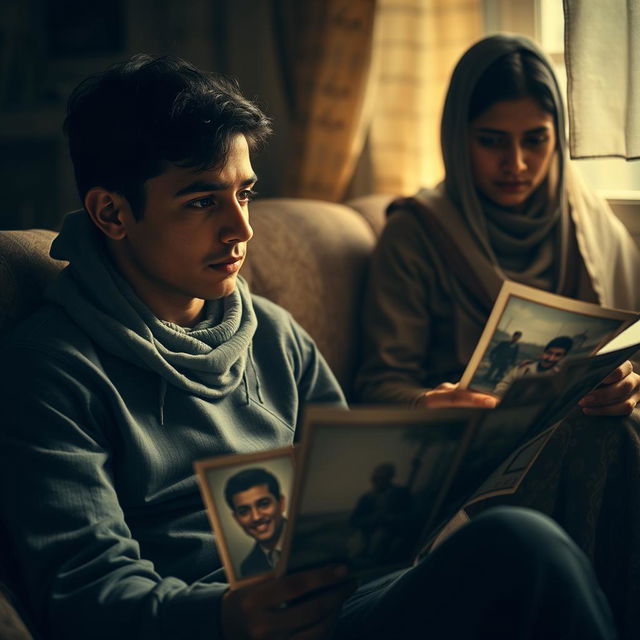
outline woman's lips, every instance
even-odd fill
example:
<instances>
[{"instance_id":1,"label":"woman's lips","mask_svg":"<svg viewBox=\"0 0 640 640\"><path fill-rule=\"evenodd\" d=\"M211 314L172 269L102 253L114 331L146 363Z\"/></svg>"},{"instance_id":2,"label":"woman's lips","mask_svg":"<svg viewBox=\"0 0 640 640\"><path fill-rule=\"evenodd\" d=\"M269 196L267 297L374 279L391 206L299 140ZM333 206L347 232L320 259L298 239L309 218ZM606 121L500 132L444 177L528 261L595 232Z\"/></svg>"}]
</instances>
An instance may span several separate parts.
<instances>
[{"instance_id":1,"label":"woman's lips","mask_svg":"<svg viewBox=\"0 0 640 640\"><path fill-rule=\"evenodd\" d=\"M527 190L530 185L529 181L519 181L515 182L496 182L495 184L497 188L503 191L511 193L516 193Z\"/></svg>"}]
</instances>

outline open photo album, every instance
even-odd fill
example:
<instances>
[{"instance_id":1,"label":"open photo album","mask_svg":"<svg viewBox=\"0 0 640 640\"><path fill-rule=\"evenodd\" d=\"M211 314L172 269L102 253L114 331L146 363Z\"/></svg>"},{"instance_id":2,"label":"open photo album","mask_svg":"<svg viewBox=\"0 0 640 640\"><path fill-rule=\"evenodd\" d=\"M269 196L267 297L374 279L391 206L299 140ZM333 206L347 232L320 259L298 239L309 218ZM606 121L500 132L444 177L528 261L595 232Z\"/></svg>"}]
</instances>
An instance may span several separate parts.
<instances>
[{"instance_id":1,"label":"open photo album","mask_svg":"<svg viewBox=\"0 0 640 640\"><path fill-rule=\"evenodd\" d=\"M596 304L583 302L516 283L508 281L503 284L478 343L460 380L460 387L480 391L502 397L514 380L534 374L557 373L567 361L588 358L594 355L615 337L639 319L639 314L627 311L602 307Z\"/></svg>"},{"instance_id":2,"label":"open photo album","mask_svg":"<svg viewBox=\"0 0 640 640\"><path fill-rule=\"evenodd\" d=\"M275 450L211 458L193 463L228 579L233 589L274 576L336 562L348 564L353 575L364 580L413 563L440 540L464 507L492 496L515 492L556 428L583 396L596 387L618 366L640 351L640 322L637 314L579 302L512 283L505 283L461 381L461 386L499 396L500 400L496 409L425 409L386 405L346 408L307 406L296 445Z\"/></svg>"}]
</instances>

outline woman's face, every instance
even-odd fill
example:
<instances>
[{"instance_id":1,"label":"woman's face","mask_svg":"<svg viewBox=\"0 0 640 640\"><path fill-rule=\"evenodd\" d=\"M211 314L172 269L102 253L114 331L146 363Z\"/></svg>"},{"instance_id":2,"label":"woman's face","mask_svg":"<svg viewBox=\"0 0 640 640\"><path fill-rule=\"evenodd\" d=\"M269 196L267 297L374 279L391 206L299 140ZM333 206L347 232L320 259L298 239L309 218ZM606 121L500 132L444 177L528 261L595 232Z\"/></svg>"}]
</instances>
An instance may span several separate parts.
<instances>
[{"instance_id":1,"label":"woman's face","mask_svg":"<svg viewBox=\"0 0 640 640\"><path fill-rule=\"evenodd\" d=\"M535 99L528 97L519 99L496 102L469 124L469 145L471 168L475 186L484 196L498 205L518 211L544 180L547 175L556 146L556 135L553 115L543 110Z\"/></svg>"}]
</instances>

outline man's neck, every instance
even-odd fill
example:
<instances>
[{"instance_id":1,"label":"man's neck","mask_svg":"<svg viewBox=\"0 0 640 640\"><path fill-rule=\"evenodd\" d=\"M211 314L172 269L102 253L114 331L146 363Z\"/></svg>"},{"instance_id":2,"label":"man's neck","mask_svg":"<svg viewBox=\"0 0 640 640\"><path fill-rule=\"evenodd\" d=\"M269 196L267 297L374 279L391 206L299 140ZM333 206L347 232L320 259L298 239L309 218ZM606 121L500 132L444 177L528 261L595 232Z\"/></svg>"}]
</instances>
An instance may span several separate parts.
<instances>
[{"instance_id":1,"label":"man's neck","mask_svg":"<svg viewBox=\"0 0 640 640\"><path fill-rule=\"evenodd\" d=\"M120 250L120 246L114 242L107 242L107 247L112 263L121 276L129 285L137 296L151 311L160 320L169 322L185 328L193 327L204 319L206 307L205 300L198 298L190 298L177 292L170 292L162 288L150 279L140 275L139 271L131 267L129 260Z\"/></svg>"}]
</instances>

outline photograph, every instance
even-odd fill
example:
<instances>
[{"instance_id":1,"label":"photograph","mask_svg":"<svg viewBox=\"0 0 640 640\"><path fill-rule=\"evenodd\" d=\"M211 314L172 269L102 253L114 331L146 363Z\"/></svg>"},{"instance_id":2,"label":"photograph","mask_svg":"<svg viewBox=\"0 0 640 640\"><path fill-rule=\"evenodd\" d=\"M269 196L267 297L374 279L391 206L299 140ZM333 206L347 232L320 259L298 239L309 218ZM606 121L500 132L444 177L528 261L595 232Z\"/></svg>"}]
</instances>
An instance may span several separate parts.
<instances>
[{"instance_id":1,"label":"photograph","mask_svg":"<svg viewBox=\"0 0 640 640\"><path fill-rule=\"evenodd\" d=\"M447 489L481 411L468 409L422 410L407 408L362 408L343 410L315 407L306 413L299 459L300 476L294 491L291 525L286 537L287 571L292 572L332 562L347 563L354 575L372 577L382 571L412 563L419 539Z\"/></svg>"},{"instance_id":2,"label":"photograph","mask_svg":"<svg viewBox=\"0 0 640 640\"><path fill-rule=\"evenodd\" d=\"M226 574L232 589L261 581L278 574L282 569L281 561L284 538L288 520L289 504L294 474L294 447L287 447L258 453L217 457L196 461L194 465L203 497Z\"/></svg>"},{"instance_id":3,"label":"photograph","mask_svg":"<svg viewBox=\"0 0 640 640\"><path fill-rule=\"evenodd\" d=\"M460 387L492 394L502 398L514 380L534 375L555 373L560 370L566 357L589 356L639 317L634 313L606 308L542 291L512 282L505 282L497 299L478 344L460 381Z\"/></svg>"}]
</instances>

